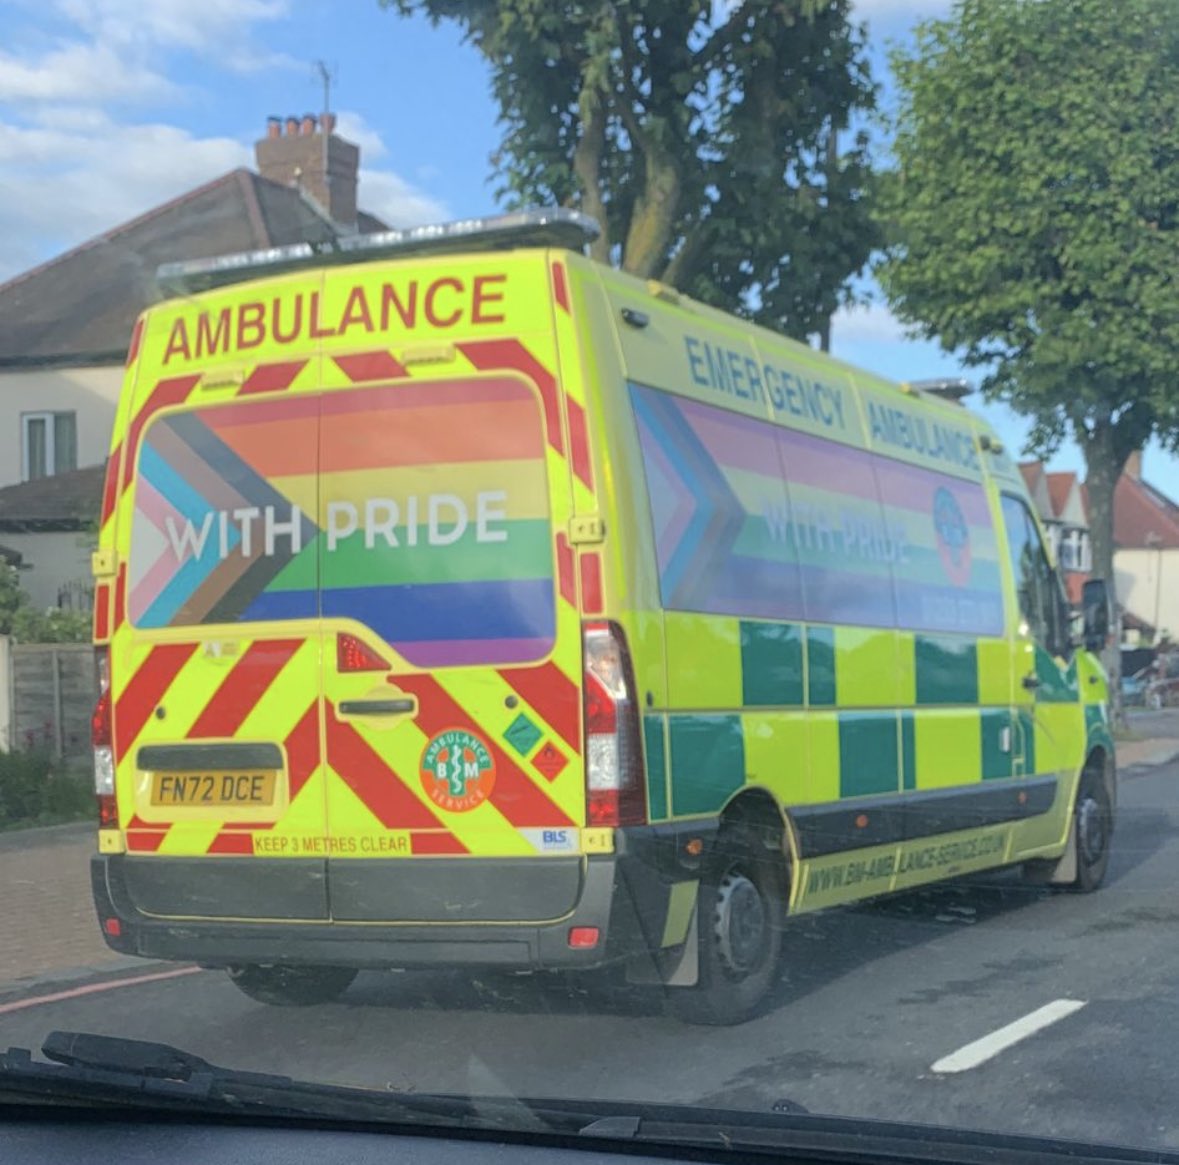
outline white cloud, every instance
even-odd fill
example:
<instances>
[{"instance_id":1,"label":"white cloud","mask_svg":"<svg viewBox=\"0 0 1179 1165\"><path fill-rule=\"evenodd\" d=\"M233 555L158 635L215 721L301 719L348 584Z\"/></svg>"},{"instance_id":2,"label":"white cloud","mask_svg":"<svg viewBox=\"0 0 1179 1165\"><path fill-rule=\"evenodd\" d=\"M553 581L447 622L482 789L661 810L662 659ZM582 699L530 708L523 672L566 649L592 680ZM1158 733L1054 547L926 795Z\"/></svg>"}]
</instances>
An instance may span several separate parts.
<instances>
[{"instance_id":1,"label":"white cloud","mask_svg":"<svg viewBox=\"0 0 1179 1165\"><path fill-rule=\"evenodd\" d=\"M251 152L244 144L226 137L198 138L174 126L159 124L121 125L99 115L80 128L47 127L23 128L0 123L0 166L6 178L0 186L0 220L6 227L0 234L0 282L15 275L47 257L75 245L241 165L249 164Z\"/></svg>"},{"instance_id":2,"label":"white cloud","mask_svg":"<svg viewBox=\"0 0 1179 1165\"><path fill-rule=\"evenodd\" d=\"M159 98L173 93L176 89L166 78L149 67L123 57L110 46L102 43L70 43L28 61L8 53L0 53L0 102L79 102L100 103L117 100Z\"/></svg>"},{"instance_id":3,"label":"white cloud","mask_svg":"<svg viewBox=\"0 0 1179 1165\"><path fill-rule=\"evenodd\" d=\"M291 0L39 0L55 20L54 35L6 36L0 67L0 282L239 166L253 167L252 142L172 125L174 110L190 111L200 106L200 89L176 84L169 78L198 76L200 86L224 84L227 72L289 66L291 59L267 47L267 31L290 15ZM390 153L378 132L357 112L340 113L338 132L361 147L360 205L396 227L446 219L447 207L391 171L372 167ZM136 117L125 114L129 102L136 104ZM248 83L237 78L234 89L244 90ZM38 0L26 0L30 13Z\"/></svg>"},{"instance_id":4,"label":"white cloud","mask_svg":"<svg viewBox=\"0 0 1179 1165\"><path fill-rule=\"evenodd\" d=\"M859 343L902 343L907 339L904 325L882 304L875 303L867 305L841 308L832 320L832 346Z\"/></svg>"},{"instance_id":5,"label":"white cloud","mask_svg":"<svg viewBox=\"0 0 1179 1165\"><path fill-rule=\"evenodd\" d=\"M337 113L338 124L336 133L360 147L362 157L371 160L383 157L388 154L388 149L378 131L372 128L361 114L353 111L342 110Z\"/></svg>"},{"instance_id":6,"label":"white cloud","mask_svg":"<svg viewBox=\"0 0 1179 1165\"><path fill-rule=\"evenodd\" d=\"M289 0L57 0L57 8L85 34L98 43L133 52L151 48L180 49L217 60L223 66L245 71L293 62L284 54L274 53L255 43L253 26L283 20L290 12Z\"/></svg>"},{"instance_id":7,"label":"white cloud","mask_svg":"<svg viewBox=\"0 0 1179 1165\"><path fill-rule=\"evenodd\" d=\"M446 206L392 171L363 164L359 176L358 196L361 208L377 216L393 227L405 227L443 221L450 215ZM360 147L362 163L388 157L389 150L380 133L369 124L362 115L354 111L340 110L336 133Z\"/></svg>"},{"instance_id":8,"label":"white cloud","mask_svg":"<svg viewBox=\"0 0 1179 1165\"><path fill-rule=\"evenodd\" d=\"M6 228L0 235L0 283L54 254L85 241L237 167L254 165L252 147L230 137L200 137L168 124L122 124L94 109L86 116L60 114L29 128L0 123L0 168L6 179L0 186L0 220ZM362 167L359 180L359 205L395 228L444 221L450 216L446 206L391 171Z\"/></svg>"},{"instance_id":9,"label":"white cloud","mask_svg":"<svg viewBox=\"0 0 1179 1165\"><path fill-rule=\"evenodd\" d=\"M391 227L398 228L446 221L450 216L445 204L420 191L391 171L373 170L362 167L359 178L358 201L363 209L379 217Z\"/></svg>"}]
</instances>

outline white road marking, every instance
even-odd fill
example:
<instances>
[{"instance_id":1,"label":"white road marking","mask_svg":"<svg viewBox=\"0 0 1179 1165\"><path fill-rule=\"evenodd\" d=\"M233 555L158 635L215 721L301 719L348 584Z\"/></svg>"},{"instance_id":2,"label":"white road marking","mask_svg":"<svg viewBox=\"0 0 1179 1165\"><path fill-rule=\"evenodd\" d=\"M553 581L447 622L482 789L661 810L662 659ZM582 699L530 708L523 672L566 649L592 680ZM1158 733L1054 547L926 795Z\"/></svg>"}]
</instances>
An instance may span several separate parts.
<instances>
[{"instance_id":1,"label":"white road marking","mask_svg":"<svg viewBox=\"0 0 1179 1165\"><path fill-rule=\"evenodd\" d=\"M145 974L127 978L114 979L14 1001L0 1005L0 1015L6 1014L31 1008L139 985L191 975L203 969L197 966L187 966L178 969Z\"/></svg>"},{"instance_id":2,"label":"white road marking","mask_svg":"<svg viewBox=\"0 0 1179 1165\"><path fill-rule=\"evenodd\" d=\"M1013 1045L1079 1010L1085 1006L1085 1001L1058 999L1047 1004L936 1061L932 1066L932 1072L946 1074L967 1071L987 1061Z\"/></svg>"}]
</instances>

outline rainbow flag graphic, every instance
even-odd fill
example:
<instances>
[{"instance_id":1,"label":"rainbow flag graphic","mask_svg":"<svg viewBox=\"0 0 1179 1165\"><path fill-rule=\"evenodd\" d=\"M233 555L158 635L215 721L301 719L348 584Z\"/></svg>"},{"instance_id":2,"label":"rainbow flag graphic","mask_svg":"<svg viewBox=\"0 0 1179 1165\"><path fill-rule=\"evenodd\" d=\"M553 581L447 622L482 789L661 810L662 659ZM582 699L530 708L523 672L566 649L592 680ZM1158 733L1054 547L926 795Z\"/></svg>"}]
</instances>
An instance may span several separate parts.
<instances>
[{"instance_id":1,"label":"rainbow flag graphic","mask_svg":"<svg viewBox=\"0 0 1179 1165\"><path fill-rule=\"evenodd\" d=\"M362 389L211 407L165 416L148 427L141 446L136 490L129 587L129 618L139 627L326 618L353 619L369 626L414 667L525 662L545 656L556 633L553 561L544 442L538 402L522 383L503 378L476 382L448 381Z\"/></svg>"},{"instance_id":2,"label":"rainbow flag graphic","mask_svg":"<svg viewBox=\"0 0 1179 1165\"><path fill-rule=\"evenodd\" d=\"M664 605L670 609L764 618L996 635L1003 631L1003 608L997 543L983 486L633 384L631 393L646 470Z\"/></svg>"}]
</instances>

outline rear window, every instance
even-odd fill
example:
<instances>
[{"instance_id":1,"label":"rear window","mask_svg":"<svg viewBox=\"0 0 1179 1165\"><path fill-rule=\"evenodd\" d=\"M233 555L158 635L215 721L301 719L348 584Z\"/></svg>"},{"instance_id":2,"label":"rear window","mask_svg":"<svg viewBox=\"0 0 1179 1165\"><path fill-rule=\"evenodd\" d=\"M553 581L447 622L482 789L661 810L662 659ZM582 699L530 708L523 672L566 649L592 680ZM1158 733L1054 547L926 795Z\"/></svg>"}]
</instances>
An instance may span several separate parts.
<instances>
[{"instance_id":1,"label":"rear window","mask_svg":"<svg viewBox=\"0 0 1179 1165\"><path fill-rule=\"evenodd\" d=\"M540 402L524 384L509 377L367 388L191 410L158 418L146 429L139 452L129 573L128 614L134 626L149 628L324 618L359 621L371 628L413 666L522 663L548 655L555 637L553 550Z\"/></svg>"}]
</instances>

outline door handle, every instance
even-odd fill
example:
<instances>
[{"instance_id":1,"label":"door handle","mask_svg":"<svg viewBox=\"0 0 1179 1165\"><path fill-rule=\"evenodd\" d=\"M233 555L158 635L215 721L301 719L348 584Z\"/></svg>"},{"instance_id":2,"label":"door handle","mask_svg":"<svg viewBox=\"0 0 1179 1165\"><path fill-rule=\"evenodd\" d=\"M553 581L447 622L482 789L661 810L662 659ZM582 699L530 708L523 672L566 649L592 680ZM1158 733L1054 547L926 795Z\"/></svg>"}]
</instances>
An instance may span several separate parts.
<instances>
[{"instance_id":1,"label":"door handle","mask_svg":"<svg viewBox=\"0 0 1179 1165\"><path fill-rule=\"evenodd\" d=\"M341 701L338 707L339 712L344 715L360 716L379 715L401 715L414 713L416 709L416 701L412 698L392 699L350 700Z\"/></svg>"},{"instance_id":2,"label":"door handle","mask_svg":"<svg viewBox=\"0 0 1179 1165\"><path fill-rule=\"evenodd\" d=\"M1034 674L1024 675L1022 680L1022 684L1025 689L1030 691L1034 691L1040 687L1042 683L1041 679Z\"/></svg>"}]
</instances>

